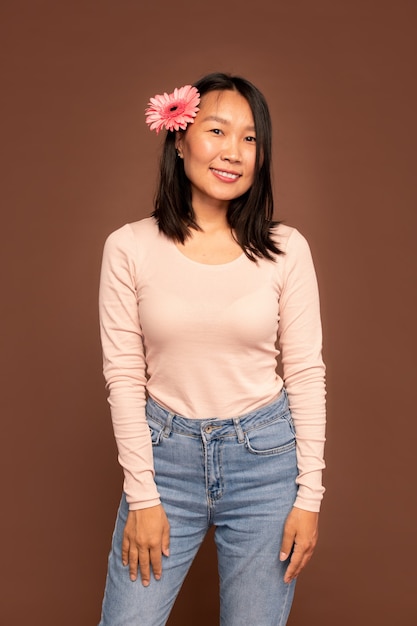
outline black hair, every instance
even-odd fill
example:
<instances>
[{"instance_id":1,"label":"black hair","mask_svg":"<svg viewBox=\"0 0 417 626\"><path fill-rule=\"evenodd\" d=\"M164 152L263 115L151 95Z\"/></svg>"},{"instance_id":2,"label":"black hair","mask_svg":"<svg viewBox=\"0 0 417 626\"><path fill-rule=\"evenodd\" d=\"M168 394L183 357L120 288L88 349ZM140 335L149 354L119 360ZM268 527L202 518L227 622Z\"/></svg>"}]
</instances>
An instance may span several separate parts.
<instances>
[{"instance_id":1,"label":"black hair","mask_svg":"<svg viewBox=\"0 0 417 626\"><path fill-rule=\"evenodd\" d=\"M244 97L250 106L254 119L256 135L256 156L254 181L250 189L241 196L230 201L227 213L227 219L237 241L247 256L254 261L258 258L273 259L273 255L281 253L271 235L271 229L279 223L273 220L273 196L271 178L271 140L272 134L271 119L266 101L262 93L250 82L242 77L219 73L215 73L204 76L194 84L202 97L207 93L213 91L236 91ZM159 184L157 190L153 215L157 221L160 230L170 239L183 243L190 234L190 228L201 230L196 222L191 199L191 185L185 174L183 160L177 157L175 142L176 137L175 132L168 131L166 137L160 162Z\"/></svg>"}]
</instances>

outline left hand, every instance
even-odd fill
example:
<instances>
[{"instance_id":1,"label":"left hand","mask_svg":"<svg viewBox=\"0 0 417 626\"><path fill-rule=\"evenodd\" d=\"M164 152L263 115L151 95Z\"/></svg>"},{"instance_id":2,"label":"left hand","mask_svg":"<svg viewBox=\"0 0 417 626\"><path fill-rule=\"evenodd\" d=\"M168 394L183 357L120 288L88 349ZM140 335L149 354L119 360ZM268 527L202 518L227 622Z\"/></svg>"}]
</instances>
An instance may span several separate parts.
<instances>
[{"instance_id":1,"label":"left hand","mask_svg":"<svg viewBox=\"0 0 417 626\"><path fill-rule=\"evenodd\" d=\"M318 521L319 513L308 511L293 507L289 514L285 523L283 537L280 554L280 561L285 561L291 553L290 561L284 577L284 582L288 583L298 576L298 575L308 562L312 555L318 539Z\"/></svg>"}]
</instances>

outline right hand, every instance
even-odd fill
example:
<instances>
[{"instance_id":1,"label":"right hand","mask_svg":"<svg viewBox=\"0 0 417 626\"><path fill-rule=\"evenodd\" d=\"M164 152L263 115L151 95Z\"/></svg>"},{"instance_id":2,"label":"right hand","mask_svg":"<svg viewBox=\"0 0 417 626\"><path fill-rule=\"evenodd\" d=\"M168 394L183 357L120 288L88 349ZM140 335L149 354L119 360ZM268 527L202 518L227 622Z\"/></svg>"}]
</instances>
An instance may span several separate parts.
<instances>
[{"instance_id":1,"label":"right hand","mask_svg":"<svg viewBox=\"0 0 417 626\"><path fill-rule=\"evenodd\" d=\"M146 587L150 584L150 573L151 567L156 580L160 580L162 573L162 555L169 557L170 528L168 520L162 505L133 511L129 511L124 531L122 547L122 561L124 566L129 565L130 580L136 581L138 573L138 564L142 583Z\"/></svg>"}]
</instances>

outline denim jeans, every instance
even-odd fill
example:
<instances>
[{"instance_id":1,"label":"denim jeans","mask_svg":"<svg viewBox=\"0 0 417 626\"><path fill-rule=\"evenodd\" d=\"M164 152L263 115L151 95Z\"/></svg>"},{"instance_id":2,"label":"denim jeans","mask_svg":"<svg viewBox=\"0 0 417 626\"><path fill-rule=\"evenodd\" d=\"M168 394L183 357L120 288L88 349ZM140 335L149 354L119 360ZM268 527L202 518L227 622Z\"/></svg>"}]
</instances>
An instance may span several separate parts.
<instances>
[{"instance_id":1,"label":"denim jeans","mask_svg":"<svg viewBox=\"0 0 417 626\"><path fill-rule=\"evenodd\" d=\"M279 555L284 522L295 500L297 472L294 429L285 389L273 403L239 417L228 419L190 419L168 412L150 398L147 404L147 416L152 438L156 481L171 528L170 556L163 559L163 572L160 582L153 579L148 587L143 587L139 578L134 583L130 580L128 566L122 566L121 549L123 531L128 511L125 496L121 499L109 560L107 580L100 626L164 626L186 574L210 526L215 525L215 541L217 548L220 585L220 626L282 626L286 624L293 597L295 581L285 584L283 578L288 562L280 563Z\"/></svg>"}]
</instances>

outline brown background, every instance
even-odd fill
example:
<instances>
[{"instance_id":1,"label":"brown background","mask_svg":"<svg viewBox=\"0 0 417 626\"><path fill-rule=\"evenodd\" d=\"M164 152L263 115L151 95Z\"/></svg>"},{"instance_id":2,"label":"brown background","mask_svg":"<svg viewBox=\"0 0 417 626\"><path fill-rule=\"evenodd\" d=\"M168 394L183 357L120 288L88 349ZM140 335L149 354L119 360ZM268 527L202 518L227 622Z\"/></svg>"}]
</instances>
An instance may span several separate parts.
<instances>
[{"instance_id":1,"label":"brown background","mask_svg":"<svg viewBox=\"0 0 417 626\"><path fill-rule=\"evenodd\" d=\"M3 0L1 7L2 78L1 82L2 210L2 324L1 549L0 622L7 626L93 626L98 621L108 548L121 484L102 376L97 320L97 288L102 245L109 231L150 213L160 141L145 125L143 111L150 96L193 81L206 72L220 69L246 75L266 93L274 121L274 169L277 215L301 230L311 243L321 286L328 382L327 494L321 518L321 538L315 558L301 577L289 626L416 625L415 351L416 227L415 155L416 139L415 1L260 0L247 6L236 0L112 1ZM173 626L216 626L218 609L213 545L210 537L196 562L169 623Z\"/></svg>"}]
</instances>

